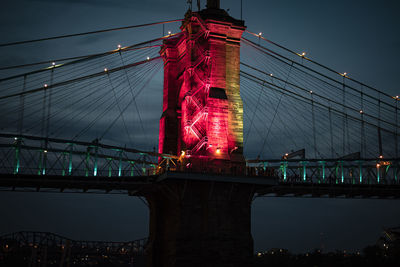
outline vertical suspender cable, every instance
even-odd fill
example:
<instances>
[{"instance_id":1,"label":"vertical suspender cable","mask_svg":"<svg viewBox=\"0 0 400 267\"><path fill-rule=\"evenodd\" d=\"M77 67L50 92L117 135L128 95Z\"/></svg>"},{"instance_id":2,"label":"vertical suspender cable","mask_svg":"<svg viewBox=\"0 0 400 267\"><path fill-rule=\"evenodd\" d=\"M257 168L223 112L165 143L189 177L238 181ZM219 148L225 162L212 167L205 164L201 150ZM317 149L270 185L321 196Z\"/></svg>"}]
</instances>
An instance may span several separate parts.
<instances>
[{"instance_id":1,"label":"vertical suspender cable","mask_svg":"<svg viewBox=\"0 0 400 267\"><path fill-rule=\"evenodd\" d=\"M395 102L395 132L394 130L395 134L395 158L398 158L398 97L396 97Z\"/></svg>"},{"instance_id":2,"label":"vertical suspender cable","mask_svg":"<svg viewBox=\"0 0 400 267\"><path fill-rule=\"evenodd\" d=\"M313 137L314 147L314 158L317 158L317 151L316 134L316 130L315 119L314 104L312 91L310 91L311 99L312 118Z\"/></svg>"},{"instance_id":3,"label":"vertical suspender cable","mask_svg":"<svg viewBox=\"0 0 400 267\"><path fill-rule=\"evenodd\" d=\"M46 127L46 133L45 131L46 137L46 149L47 147L47 140L49 135L50 121L51 111L51 107L52 91L54 90L50 90L49 93L48 106L47 110ZM50 83L50 87L53 83L54 71L54 67L51 71Z\"/></svg>"},{"instance_id":4,"label":"vertical suspender cable","mask_svg":"<svg viewBox=\"0 0 400 267\"><path fill-rule=\"evenodd\" d=\"M378 139L379 151L379 156L383 156L382 146L381 129L380 124L381 126L380 120L381 122L381 97L379 93L378 98L378 135L379 141Z\"/></svg>"},{"instance_id":5,"label":"vertical suspender cable","mask_svg":"<svg viewBox=\"0 0 400 267\"><path fill-rule=\"evenodd\" d=\"M21 94L20 97L20 107L19 112L18 129L19 135L22 135L23 124L24 110L24 94ZM22 92L24 92L26 88L26 85L27 75L24 75L24 78Z\"/></svg>"},{"instance_id":6,"label":"vertical suspender cable","mask_svg":"<svg viewBox=\"0 0 400 267\"><path fill-rule=\"evenodd\" d=\"M360 109L361 120L360 139L360 156L363 158L367 157L366 156L365 146L366 142L365 137L365 131L364 118L364 114L363 105L364 107L363 100L364 95L363 92L363 87L361 86L361 92L360 102L361 100Z\"/></svg>"},{"instance_id":7,"label":"vertical suspender cable","mask_svg":"<svg viewBox=\"0 0 400 267\"><path fill-rule=\"evenodd\" d=\"M46 108L47 92L47 84L45 84L44 87L45 87L43 91L43 99L42 103L43 103L42 107L42 111L41 128L41 135L43 138L45 131L45 126L46 112Z\"/></svg>"},{"instance_id":8,"label":"vertical suspender cable","mask_svg":"<svg viewBox=\"0 0 400 267\"><path fill-rule=\"evenodd\" d=\"M345 139L345 129L347 117L346 115L345 100L345 76L343 76L342 89L342 98L343 110L343 114L345 114L345 115L342 119L342 156L346 155L346 151L345 144L346 144Z\"/></svg>"},{"instance_id":9,"label":"vertical suspender cable","mask_svg":"<svg viewBox=\"0 0 400 267\"><path fill-rule=\"evenodd\" d=\"M329 119L329 123L330 135L331 151L331 158L334 158L335 157L334 152L333 136L332 121L331 106L331 102L328 109Z\"/></svg>"},{"instance_id":10,"label":"vertical suspender cable","mask_svg":"<svg viewBox=\"0 0 400 267\"><path fill-rule=\"evenodd\" d=\"M47 91L47 84L45 84L44 87L45 87L43 91L43 100L42 111L41 128L41 132L40 136L42 137L44 136L45 128L46 107ZM44 157L44 151L43 149L44 145L42 140L41 143L41 148L42 148L39 153L39 162L38 175L42 175L43 173L43 164L45 160Z\"/></svg>"},{"instance_id":11,"label":"vertical suspender cable","mask_svg":"<svg viewBox=\"0 0 400 267\"><path fill-rule=\"evenodd\" d=\"M260 99L261 99L264 88L264 84L265 82L264 80L262 86L261 84L260 92L259 96L258 96L256 105L252 115L252 117L250 121L249 129L247 133L245 138L244 145L245 146L248 140L249 135L251 131L256 113L258 110Z\"/></svg>"},{"instance_id":12,"label":"vertical suspender cable","mask_svg":"<svg viewBox=\"0 0 400 267\"><path fill-rule=\"evenodd\" d=\"M269 135L270 131L272 127L279 108L282 100L282 98L284 95L284 93L282 93L279 98L279 100L275 110L275 112L272 119L271 124L266 133L266 135L263 141L263 144L259 153L259 157L260 156L264 149L264 147L266 143L266 141ZM293 67L293 61L292 63L289 70L286 78L285 83L283 87L285 89ZM272 73L271 75L271 80L272 78Z\"/></svg>"}]
</instances>

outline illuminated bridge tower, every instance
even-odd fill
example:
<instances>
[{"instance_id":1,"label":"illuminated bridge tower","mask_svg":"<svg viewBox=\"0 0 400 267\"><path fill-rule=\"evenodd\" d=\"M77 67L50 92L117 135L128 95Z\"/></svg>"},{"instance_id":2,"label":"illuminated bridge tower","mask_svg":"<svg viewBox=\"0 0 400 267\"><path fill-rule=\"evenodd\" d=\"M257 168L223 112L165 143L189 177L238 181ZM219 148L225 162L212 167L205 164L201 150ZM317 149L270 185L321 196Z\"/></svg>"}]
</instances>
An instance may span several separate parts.
<instances>
[{"instance_id":1,"label":"illuminated bridge tower","mask_svg":"<svg viewBox=\"0 0 400 267\"><path fill-rule=\"evenodd\" d=\"M182 167L188 172L168 172L160 176L156 185L148 190L145 196L149 204L150 212L150 231L148 249L149 258L148 266L164 267L181 266L202 266L237 267L250 266L253 252L253 242L250 226L251 204L254 193L254 186L249 184L247 177L241 177L245 165L243 155L243 106L240 94L239 76L240 66L240 38L245 29L244 22L230 17L227 12L219 8L219 1L208 0L206 9L196 12L187 12L181 27L182 34L165 41L160 52L164 59L164 80L163 113L160 121L159 152L181 155Z\"/></svg>"},{"instance_id":2,"label":"illuminated bridge tower","mask_svg":"<svg viewBox=\"0 0 400 267\"><path fill-rule=\"evenodd\" d=\"M208 1L208 8L198 12L188 12L181 27L182 34L177 37L165 41L160 53L164 59L164 87L163 112L160 122L159 153L185 154L185 168L195 171L206 170L210 172L239 173L243 167L243 106L240 94L239 72L240 68L240 41L242 33L245 29L244 22L230 17L226 11L219 9L219 1Z\"/></svg>"}]
</instances>

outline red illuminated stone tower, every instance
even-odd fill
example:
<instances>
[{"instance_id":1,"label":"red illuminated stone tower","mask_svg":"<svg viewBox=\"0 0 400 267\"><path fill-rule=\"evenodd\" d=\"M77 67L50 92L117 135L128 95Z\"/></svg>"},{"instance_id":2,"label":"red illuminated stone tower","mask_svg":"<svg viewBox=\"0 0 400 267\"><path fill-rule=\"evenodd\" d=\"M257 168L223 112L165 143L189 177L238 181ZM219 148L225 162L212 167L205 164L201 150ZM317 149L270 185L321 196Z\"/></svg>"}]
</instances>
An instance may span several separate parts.
<instances>
[{"instance_id":1,"label":"red illuminated stone tower","mask_svg":"<svg viewBox=\"0 0 400 267\"><path fill-rule=\"evenodd\" d=\"M164 60L163 114L160 120L159 153L180 155L180 168L188 172L167 172L157 177L157 183L152 185L145 194L150 210L150 232L147 250L149 267L195 267L199 266L237 267L250 266L253 253L253 242L250 226L251 205L255 188L248 178L241 176L245 165L243 154L243 106L240 94L240 38L245 29L244 23L229 16L227 12L219 8L219 1L208 0L206 9L196 12L188 11L181 27L182 33L165 41L160 52ZM218 175L214 173L224 173L227 175Z\"/></svg>"},{"instance_id":2,"label":"red illuminated stone tower","mask_svg":"<svg viewBox=\"0 0 400 267\"><path fill-rule=\"evenodd\" d=\"M185 167L194 171L208 169L211 173L216 171L226 173L239 172L242 167L243 159L243 106L240 94L239 72L240 68L240 38L245 29L244 22L230 17L226 11L219 8L219 1L207 1L207 8L198 12L187 12L185 19L181 27L182 32L179 36L165 41L160 53L164 59L164 80L163 113L160 121L159 152L178 155L183 151L188 162Z\"/></svg>"}]
</instances>

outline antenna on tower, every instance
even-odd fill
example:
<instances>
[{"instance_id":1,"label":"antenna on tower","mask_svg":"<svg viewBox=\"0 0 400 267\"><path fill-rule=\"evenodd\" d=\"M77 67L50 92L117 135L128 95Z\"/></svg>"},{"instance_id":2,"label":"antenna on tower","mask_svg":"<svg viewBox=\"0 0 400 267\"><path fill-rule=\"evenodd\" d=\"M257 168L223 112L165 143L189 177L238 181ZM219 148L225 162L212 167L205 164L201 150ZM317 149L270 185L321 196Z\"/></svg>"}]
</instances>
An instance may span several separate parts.
<instances>
[{"instance_id":1,"label":"antenna on tower","mask_svg":"<svg viewBox=\"0 0 400 267\"><path fill-rule=\"evenodd\" d=\"M189 5L189 10L192 11L192 0L187 0L187 2Z\"/></svg>"},{"instance_id":2,"label":"antenna on tower","mask_svg":"<svg viewBox=\"0 0 400 267\"><path fill-rule=\"evenodd\" d=\"M218 0L207 0L207 8L210 9L220 9L220 1Z\"/></svg>"},{"instance_id":3,"label":"antenna on tower","mask_svg":"<svg viewBox=\"0 0 400 267\"><path fill-rule=\"evenodd\" d=\"M243 1L241 0L240 3L240 19L243 20L242 15L242 9L243 5L242 4Z\"/></svg>"},{"instance_id":4,"label":"antenna on tower","mask_svg":"<svg viewBox=\"0 0 400 267\"><path fill-rule=\"evenodd\" d=\"M199 12L200 10L200 0L197 0L197 6Z\"/></svg>"}]
</instances>

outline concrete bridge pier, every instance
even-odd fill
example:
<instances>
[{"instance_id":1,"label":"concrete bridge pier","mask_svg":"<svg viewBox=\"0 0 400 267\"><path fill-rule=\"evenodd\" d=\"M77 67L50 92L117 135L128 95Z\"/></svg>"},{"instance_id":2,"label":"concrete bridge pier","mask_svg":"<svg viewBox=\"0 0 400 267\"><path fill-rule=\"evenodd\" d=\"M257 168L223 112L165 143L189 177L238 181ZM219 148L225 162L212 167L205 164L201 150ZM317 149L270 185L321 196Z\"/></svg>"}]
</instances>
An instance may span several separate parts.
<instances>
[{"instance_id":1,"label":"concrete bridge pier","mask_svg":"<svg viewBox=\"0 0 400 267\"><path fill-rule=\"evenodd\" d=\"M252 185L223 182L184 180L167 180L157 185L157 189L146 196L150 209L150 228L149 245L147 249L148 259L147 267L190 267L201 266L236 267L251 266L253 251L253 240L251 234L251 205L254 193Z\"/></svg>"}]
</instances>

